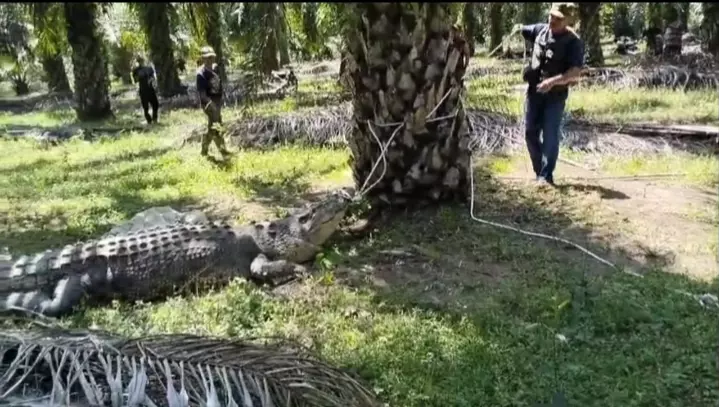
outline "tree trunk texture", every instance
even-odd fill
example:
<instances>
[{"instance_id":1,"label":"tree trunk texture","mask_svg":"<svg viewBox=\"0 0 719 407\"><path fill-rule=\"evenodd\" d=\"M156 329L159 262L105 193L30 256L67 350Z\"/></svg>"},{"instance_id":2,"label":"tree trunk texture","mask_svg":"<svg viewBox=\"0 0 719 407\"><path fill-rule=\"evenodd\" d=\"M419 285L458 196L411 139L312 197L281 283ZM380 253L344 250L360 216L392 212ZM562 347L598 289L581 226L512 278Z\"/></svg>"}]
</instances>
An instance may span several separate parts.
<instances>
[{"instance_id":1,"label":"tree trunk texture","mask_svg":"<svg viewBox=\"0 0 719 407\"><path fill-rule=\"evenodd\" d=\"M71 92L71 89L65 68L61 47L57 44L53 44L57 47L51 47L52 52L45 50L39 54L48 87L49 92ZM32 3L32 12L33 22L38 33L46 33L49 27L55 32L61 31L47 25L52 25L47 19L50 11L51 3Z\"/></svg>"},{"instance_id":2,"label":"tree trunk texture","mask_svg":"<svg viewBox=\"0 0 719 407\"><path fill-rule=\"evenodd\" d=\"M183 93L176 63L171 35L172 31L170 19L171 3L145 3L141 15L141 22L146 35L150 52L150 57L156 70L158 91L162 97L171 97Z\"/></svg>"},{"instance_id":3,"label":"tree trunk texture","mask_svg":"<svg viewBox=\"0 0 719 407\"><path fill-rule=\"evenodd\" d=\"M452 22L450 3L355 3L358 20L349 42L347 70L350 76L353 96L353 131L349 142L354 179L358 189L377 183L367 194L376 204L384 203L397 207L466 198L469 191L470 151L469 147L470 133L461 99L464 88L463 77L466 68L463 64L462 44L449 36ZM374 136L385 146L389 141L386 152L386 168L382 163L379 144Z\"/></svg>"},{"instance_id":4,"label":"tree trunk texture","mask_svg":"<svg viewBox=\"0 0 719 407\"><path fill-rule=\"evenodd\" d=\"M650 2L647 6L647 16L648 28L656 28L660 29L660 30L664 28L662 17L663 11L662 7L662 3L652 3Z\"/></svg>"},{"instance_id":5,"label":"tree trunk texture","mask_svg":"<svg viewBox=\"0 0 719 407\"><path fill-rule=\"evenodd\" d=\"M681 2L683 3L678 3L678 7L679 17L681 23L681 27L684 32L688 31L688 26L690 14L690 2Z\"/></svg>"},{"instance_id":6,"label":"tree trunk texture","mask_svg":"<svg viewBox=\"0 0 719 407\"><path fill-rule=\"evenodd\" d=\"M522 23L526 25L540 23L542 19L542 3L532 3L526 2L522 3L522 7L520 16ZM530 56L533 45L531 41L524 40L525 54Z\"/></svg>"},{"instance_id":7,"label":"tree trunk texture","mask_svg":"<svg viewBox=\"0 0 719 407\"><path fill-rule=\"evenodd\" d=\"M226 61L224 55L223 22L222 13L220 7L220 3L200 3L204 9L203 15L205 19L204 26L205 41L213 48L216 54L217 68L220 77L223 83L227 83Z\"/></svg>"},{"instance_id":8,"label":"tree trunk texture","mask_svg":"<svg viewBox=\"0 0 719 407\"><path fill-rule=\"evenodd\" d=\"M110 86L110 80L108 72L108 64L107 51L100 33L100 28L96 18L98 7L97 3L64 3L64 11L67 27L68 42L72 49L72 58L75 87L76 112L78 120L82 121L99 120L113 116L109 94Z\"/></svg>"},{"instance_id":9,"label":"tree trunk texture","mask_svg":"<svg viewBox=\"0 0 719 407\"><path fill-rule=\"evenodd\" d=\"M63 55L57 54L53 56L45 56L41 58L41 62L46 78L49 92L69 93L71 90L64 63L62 56Z\"/></svg>"},{"instance_id":10,"label":"tree trunk texture","mask_svg":"<svg viewBox=\"0 0 719 407\"><path fill-rule=\"evenodd\" d=\"M490 42L489 47L490 51L494 50L502 44L503 37L504 33L503 26L503 20L502 9L503 3L489 3L489 13L490 35Z\"/></svg>"},{"instance_id":11,"label":"tree trunk texture","mask_svg":"<svg viewBox=\"0 0 719 407\"><path fill-rule=\"evenodd\" d=\"M585 45L586 65L595 67L602 66L604 62L601 44L600 25L600 11L601 3L597 2L588 3L584 2L578 3L580 26L579 35L583 40Z\"/></svg>"},{"instance_id":12,"label":"tree trunk texture","mask_svg":"<svg viewBox=\"0 0 719 407\"><path fill-rule=\"evenodd\" d=\"M662 18L662 3L649 3L647 6L647 29L644 34L647 34L647 53L660 56L663 42L662 35L664 30L664 26ZM657 33L661 37L657 38Z\"/></svg>"},{"instance_id":13,"label":"tree trunk texture","mask_svg":"<svg viewBox=\"0 0 719 407\"><path fill-rule=\"evenodd\" d=\"M702 35L704 37L707 51L719 59L719 4L715 3L702 3L703 18L701 23Z\"/></svg>"},{"instance_id":14,"label":"tree trunk texture","mask_svg":"<svg viewBox=\"0 0 719 407\"><path fill-rule=\"evenodd\" d=\"M273 70L278 70L280 66L278 60L278 45L276 40L276 36L270 35L267 39L265 46L262 50L262 70L264 74L269 75Z\"/></svg>"},{"instance_id":15,"label":"tree trunk texture","mask_svg":"<svg viewBox=\"0 0 719 407\"><path fill-rule=\"evenodd\" d=\"M615 38L626 36L632 36L633 34L631 25L630 20L630 3L614 3L613 26L613 34Z\"/></svg>"},{"instance_id":16,"label":"tree trunk texture","mask_svg":"<svg viewBox=\"0 0 719 407\"><path fill-rule=\"evenodd\" d=\"M475 52L475 41L478 36L477 34L480 30L478 23L477 10L477 4L475 3L467 2L463 8L462 13L462 18L464 27L465 39L466 40L470 50L470 56L473 56Z\"/></svg>"},{"instance_id":17,"label":"tree trunk texture","mask_svg":"<svg viewBox=\"0 0 719 407\"><path fill-rule=\"evenodd\" d=\"M521 14L520 16L523 24L533 24L543 22L542 15L542 3L530 3L526 2L522 4Z\"/></svg>"}]
</instances>

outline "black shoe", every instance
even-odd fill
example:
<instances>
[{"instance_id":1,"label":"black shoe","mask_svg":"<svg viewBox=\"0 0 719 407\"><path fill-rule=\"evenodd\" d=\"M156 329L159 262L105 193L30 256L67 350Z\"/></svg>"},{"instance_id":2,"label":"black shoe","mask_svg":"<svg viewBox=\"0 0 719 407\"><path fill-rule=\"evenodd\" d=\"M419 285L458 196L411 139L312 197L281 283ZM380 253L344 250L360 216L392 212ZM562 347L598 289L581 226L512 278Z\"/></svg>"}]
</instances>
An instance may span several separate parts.
<instances>
[{"instance_id":1,"label":"black shoe","mask_svg":"<svg viewBox=\"0 0 719 407\"><path fill-rule=\"evenodd\" d=\"M536 179L536 181L540 187L543 186L550 186L554 187L555 186L554 182L552 178L547 178L540 176L539 175Z\"/></svg>"}]
</instances>

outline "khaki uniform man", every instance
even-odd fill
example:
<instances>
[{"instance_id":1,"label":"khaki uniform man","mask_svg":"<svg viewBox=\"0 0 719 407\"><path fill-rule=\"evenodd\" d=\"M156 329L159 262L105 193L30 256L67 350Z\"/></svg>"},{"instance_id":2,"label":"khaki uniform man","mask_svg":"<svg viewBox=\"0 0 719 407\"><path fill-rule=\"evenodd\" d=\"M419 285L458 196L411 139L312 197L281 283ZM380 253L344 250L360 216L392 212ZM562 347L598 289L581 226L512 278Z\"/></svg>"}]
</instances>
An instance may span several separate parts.
<instances>
[{"instance_id":1,"label":"khaki uniform man","mask_svg":"<svg viewBox=\"0 0 719 407\"><path fill-rule=\"evenodd\" d=\"M196 78L197 91L198 91L202 108L208 119L208 131L202 139L201 146L201 155L207 156L210 143L213 141L224 158L231 154L226 148L223 137L215 126L222 123L221 113L222 97L222 86L221 79L216 70L217 66L215 63L216 54L210 46L206 46L201 49L202 66L198 67Z\"/></svg>"}]
</instances>

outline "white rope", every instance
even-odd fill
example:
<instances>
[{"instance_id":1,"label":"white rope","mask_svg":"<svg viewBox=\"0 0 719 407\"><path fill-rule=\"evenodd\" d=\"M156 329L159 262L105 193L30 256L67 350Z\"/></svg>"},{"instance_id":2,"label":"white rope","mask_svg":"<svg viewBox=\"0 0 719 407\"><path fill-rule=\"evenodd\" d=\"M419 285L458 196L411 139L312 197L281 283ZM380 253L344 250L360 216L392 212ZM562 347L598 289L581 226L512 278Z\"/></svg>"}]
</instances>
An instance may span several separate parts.
<instances>
[{"instance_id":1,"label":"white rope","mask_svg":"<svg viewBox=\"0 0 719 407\"><path fill-rule=\"evenodd\" d=\"M472 155L470 152L469 162L470 182L471 191L470 198L470 217L477 222L498 228L508 230L528 236L550 240L570 245L600 262L612 268L617 269L617 266L582 246L566 239L550 235L528 231L515 227L504 224L483 219L476 216L474 212L475 199L474 170ZM360 199L364 196L381 181L385 174L387 169L387 162L386 155L387 149L401 129L404 127L404 123L394 123L379 125L383 127L396 126L396 128L386 143L382 143L377 135L372 128L372 124L369 119L366 122L371 135L380 147L380 155L374 164L361 188L357 192L354 199ZM429 120L430 118L439 108L449 95L450 89L426 117L427 122L431 122L449 119L455 117L464 104L463 98L460 95L460 102L454 113L449 115ZM380 161L384 164L382 170L382 174L367 188L367 184L379 165ZM642 277L641 275L631 271L625 271L628 273L637 276ZM524 58L526 63L527 51L526 46L524 48ZM474 146L472 142L469 147L471 151ZM470 127L473 126L469 121Z\"/></svg>"}]
</instances>

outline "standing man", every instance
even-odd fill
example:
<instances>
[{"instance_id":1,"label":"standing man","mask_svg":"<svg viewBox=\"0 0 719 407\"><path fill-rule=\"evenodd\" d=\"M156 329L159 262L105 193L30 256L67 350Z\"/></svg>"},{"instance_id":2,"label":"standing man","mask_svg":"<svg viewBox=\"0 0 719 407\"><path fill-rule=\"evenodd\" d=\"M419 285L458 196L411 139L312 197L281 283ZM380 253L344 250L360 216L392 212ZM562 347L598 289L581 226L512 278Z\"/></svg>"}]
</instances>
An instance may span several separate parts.
<instances>
[{"instance_id":1,"label":"standing man","mask_svg":"<svg viewBox=\"0 0 719 407\"><path fill-rule=\"evenodd\" d=\"M215 63L216 54L210 46L201 47L201 52L202 66L198 67L196 78L196 85L200 100L201 106L208 119L208 131L202 139L201 146L201 155L207 157L209 145L213 141L224 158L230 155L225 146L224 138L215 127L215 124L221 124L222 85L220 77L216 71L217 67Z\"/></svg>"},{"instance_id":2,"label":"standing man","mask_svg":"<svg viewBox=\"0 0 719 407\"><path fill-rule=\"evenodd\" d=\"M536 179L540 185L554 185L553 174L559 154L559 134L566 101L568 96L568 86L576 82L584 64L584 47L582 41L570 26L574 24L577 8L573 3L555 3L551 8L548 22L528 25L520 25L514 28L520 30L525 40L533 43L532 51L529 65L524 68L524 81L528 83L525 105L525 138Z\"/></svg>"},{"instance_id":3,"label":"standing man","mask_svg":"<svg viewBox=\"0 0 719 407\"><path fill-rule=\"evenodd\" d=\"M158 101L156 87L157 89L157 82L156 73L153 67L145 65L144 57L138 55L136 58L137 65L132 72L133 79L139 86L139 94L144 114L148 124L157 123L159 103ZM151 104L153 111L151 117L148 110Z\"/></svg>"}]
</instances>

